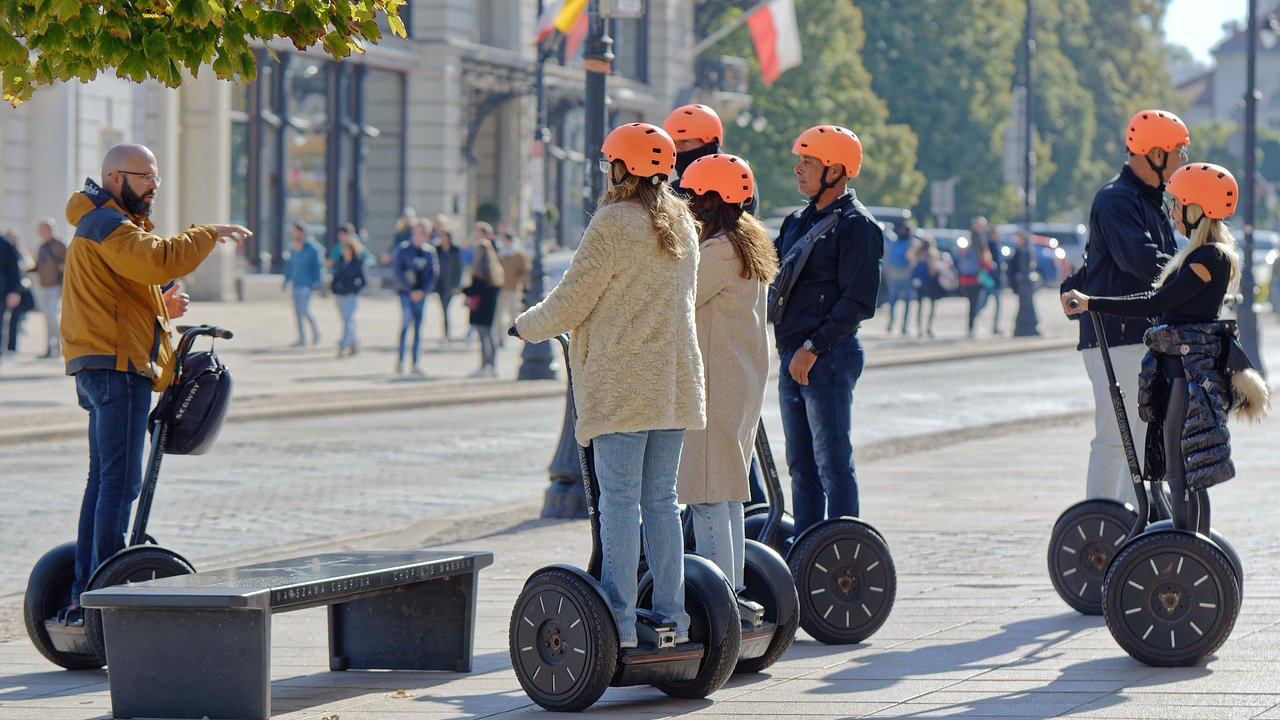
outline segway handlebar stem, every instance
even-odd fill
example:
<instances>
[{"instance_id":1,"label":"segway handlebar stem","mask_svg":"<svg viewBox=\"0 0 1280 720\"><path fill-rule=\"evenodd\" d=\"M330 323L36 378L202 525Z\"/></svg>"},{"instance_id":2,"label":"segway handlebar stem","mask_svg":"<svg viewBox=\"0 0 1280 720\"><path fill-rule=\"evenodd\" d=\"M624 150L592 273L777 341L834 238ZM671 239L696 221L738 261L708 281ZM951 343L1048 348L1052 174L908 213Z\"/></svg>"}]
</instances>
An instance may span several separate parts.
<instances>
[{"instance_id":1,"label":"segway handlebar stem","mask_svg":"<svg viewBox=\"0 0 1280 720\"><path fill-rule=\"evenodd\" d=\"M591 555L588 564L588 573L597 580L602 579L602 545L600 535L601 531L598 509L598 497L599 489L592 448L579 445L574 441L577 445L592 540ZM566 375L569 389L568 400L572 417L576 426L577 414L572 391L573 387L573 375L570 365L570 343L568 335L562 334L555 337L561 347L565 363Z\"/></svg>"}]
</instances>

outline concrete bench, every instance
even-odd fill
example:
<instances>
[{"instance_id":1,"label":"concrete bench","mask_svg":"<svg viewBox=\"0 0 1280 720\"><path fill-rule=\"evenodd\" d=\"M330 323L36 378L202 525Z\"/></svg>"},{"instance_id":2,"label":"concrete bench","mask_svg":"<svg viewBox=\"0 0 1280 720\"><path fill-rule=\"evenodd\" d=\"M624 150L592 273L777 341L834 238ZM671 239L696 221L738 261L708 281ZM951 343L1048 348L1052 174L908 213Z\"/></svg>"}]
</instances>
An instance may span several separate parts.
<instances>
[{"instance_id":1,"label":"concrete bench","mask_svg":"<svg viewBox=\"0 0 1280 720\"><path fill-rule=\"evenodd\" d=\"M411 551L405 552L331 553L167 578L91 591L82 595L82 605L102 611L113 714L115 718L237 718L266 720L270 715L270 634L271 614L328 605L330 669L444 670L468 673L471 669L478 570L493 564L492 552Z\"/></svg>"}]
</instances>

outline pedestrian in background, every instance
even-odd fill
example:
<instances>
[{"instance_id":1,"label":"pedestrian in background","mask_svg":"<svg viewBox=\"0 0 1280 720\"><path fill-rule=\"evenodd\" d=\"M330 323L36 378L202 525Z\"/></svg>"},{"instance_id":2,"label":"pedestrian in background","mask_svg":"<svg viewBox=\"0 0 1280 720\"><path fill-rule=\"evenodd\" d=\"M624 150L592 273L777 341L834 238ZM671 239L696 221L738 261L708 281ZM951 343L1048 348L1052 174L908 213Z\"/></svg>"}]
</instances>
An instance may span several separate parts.
<instances>
[{"instance_id":1,"label":"pedestrian in background","mask_svg":"<svg viewBox=\"0 0 1280 720\"><path fill-rule=\"evenodd\" d=\"M950 267L950 260L937 250L934 238L927 234L922 234L916 247L912 254L912 263L910 281L917 299L917 307L916 316L918 337L934 337L933 325L936 312L936 302L948 293L943 284L949 281L954 289L955 279L955 270ZM924 307L926 300L929 305L927 325L923 320Z\"/></svg>"},{"instance_id":2,"label":"pedestrian in background","mask_svg":"<svg viewBox=\"0 0 1280 720\"><path fill-rule=\"evenodd\" d=\"M16 233L11 230L0 234L0 356L4 355L8 347L12 345L16 348L16 334L21 320L24 285L22 256L18 246Z\"/></svg>"},{"instance_id":3,"label":"pedestrian in background","mask_svg":"<svg viewBox=\"0 0 1280 720\"><path fill-rule=\"evenodd\" d=\"M421 222L417 217L416 212L413 207L407 207L403 209L401 216L397 219L392 244L392 251L393 253L402 245L412 239L414 228L418 226Z\"/></svg>"},{"instance_id":4,"label":"pedestrian in background","mask_svg":"<svg viewBox=\"0 0 1280 720\"><path fill-rule=\"evenodd\" d=\"M499 298L498 316L494 323L497 334L498 346L503 346L506 334L505 330L524 309L523 301L524 287L531 275L531 262L517 238L509 230L499 233L498 255L503 271L503 283Z\"/></svg>"},{"instance_id":5,"label":"pedestrian in background","mask_svg":"<svg viewBox=\"0 0 1280 720\"><path fill-rule=\"evenodd\" d=\"M411 328L413 335L411 350L411 374L418 376L424 375L419 363L421 327L427 293L435 286L440 267L435 250L428 241L429 234L425 225L418 223L413 228L411 238L397 247L392 264L394 280L398 291L402 313L402 319L395 370L397 374L403 373L407 336Z\"/></svg>"},{"instance_id":6,"label":"pedestrian in background","mask_svg":"<svg viewBox=\"0 0 1280 720\"><path fill-rule=\"evenodd\" d=\"M971 338L975 337L975 324L977 316L981 312L987 290L991 285L991 259L986 240L986 219L980 216L973 219L971 235L958 242L955 263L957 271L960 292L968 300L967 337Z\"/></svg>"},{"instance_id":7,"label":"pedestrian in background","mask_svg":"<svg viewBox=\"0 0 1280 720\"><path fill-rule=\"evenodd\" d=\"M46 320L46 350L40 357L45 359L61 356L61 348L59 324L60 320L62 285L67 248L64 242L55 236L54 231L55 226L53 219L44 219L37 226L41 241L31 273L36 276L37 303Z\"/></svg>"},{"instance_id":8,"label":"pedestrian in background","mask_svg":"<svg viewBox=\"0 0 1280 720\"><path fill-rule=\"evenodd\" d=\"M1002 334L1000 324L1003 290L1009 286L1010 279L1006 260L1001 247L998 231L993 228L989 228L985 234L987 253L991 260L991 267L989 272L991 279L989 294L994 304L994 312L992 330L993 334L998 335Z\"/></svg>"},{"instance_id":9,"label":"pedestrian in background","mask_svg":"<svg viewBox=\"0 0 1280 720\"><path fill-rule=\"evenodd\" d=\"M895 226L894 232L896 237L890 242L885 255L883 275L883 282L886 287L886 299L888 306L888 321L886 329L887 333L892 334L897 303L901 300L903 304L901 334L906 335L913 289L911 283L911 258L915 243L915 234L907 221Z\"/></svg>"},{"instance_id":10,"label":"pedestrian in background","mask_svg":"<svg viewBox=\"0 0 1280 720\"><path fill-rule=\"evenodd\" d=\"M347 223L339 232L338 256L334 263L331 290L335 296L343 325L343 332L337 347L337 356L356 355L359 345L357 334L356 312L358 307L359 294L367 284L366 268L370 263L370 258L353 225Z\"/></svg>"},{"instance_id":11,"label":"pedestrian in background","mask_svg":"<svg viewBox=\"0 0 1280 720\"><path fill-rule=\"evenodd\" d=\"M291 231L292 247L285 260L283 287L287 288L292 285L292 298L298 336L292 346L300 347L305 345L305 324L309 324L312 332L312 345L318 344L320 339L318 324L310 309L310 305L313 294L323 284L323 249L307 235L305 228L301 223L294 223Z\"/></svg>"},{"instance_id":12,"label":"pedestrian in background","mask_svg":"<svg viewBox=\"0 0 1280 720\"><path fill-rule=\"evenodd\" d=\"M481 222L476 225L476 244L474 260L471 269L471 282L464 291L470 311L470 325L480 338L481 366L472 376L496 376L496 354L492 328L497 310L498 300L504 279L503 268L491 240L492 231L488 224Z\"/></svg>"},{"instance_id":13,"label":"pedestrian in background","mask_svg":"<svg viewBox=\"0 0 1280 720\"><path fill-rule=\"evenodd\" d=\"M438 214L433 224L431 242L435 247L439 264L439 273L435 289L441 308L443 328L443 339L447 342L452 342L450 327L449 308L452 300L461 287L462 265L460 250L454 242L450 227L449 218L443 214Z\"/></svg>"}]
</instances>

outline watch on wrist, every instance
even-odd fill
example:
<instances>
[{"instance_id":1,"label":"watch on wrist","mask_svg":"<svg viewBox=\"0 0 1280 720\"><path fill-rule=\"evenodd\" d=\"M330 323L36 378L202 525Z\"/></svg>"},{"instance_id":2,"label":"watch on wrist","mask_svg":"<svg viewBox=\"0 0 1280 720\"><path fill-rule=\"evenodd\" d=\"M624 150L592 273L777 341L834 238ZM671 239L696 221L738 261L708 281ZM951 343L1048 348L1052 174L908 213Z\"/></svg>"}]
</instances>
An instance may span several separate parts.
<instances>
[{"instance_id":1,"label":"watch on wrist","mask_svg":"<svg viewBox=\"0 0 1280 720\"><path fill-rule=\"evenodd\" d=\"M802 349L816 355L817 354L815 346L812 340L807 340L802 344Z\"/></svg>"}]
</instances>

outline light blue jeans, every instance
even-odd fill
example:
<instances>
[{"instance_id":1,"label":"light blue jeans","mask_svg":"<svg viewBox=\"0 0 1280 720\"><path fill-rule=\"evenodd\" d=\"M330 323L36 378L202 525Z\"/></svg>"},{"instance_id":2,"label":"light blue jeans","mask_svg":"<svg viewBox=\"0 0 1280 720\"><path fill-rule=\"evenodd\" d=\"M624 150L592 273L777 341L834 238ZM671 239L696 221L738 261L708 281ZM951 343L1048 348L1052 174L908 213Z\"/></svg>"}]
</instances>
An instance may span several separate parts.
<instances>
[{"instance_id":1,"label":"light blue jeans","mask_svg":"<svg viewBox=\"0 0 1280 720\"><path fill-rule=\"evenodd\" d=\"M344 350L356 347L357 343L357 331L355 314L358 306L359 295L354 293L346 295L336 295L336 300L341 316L343 324L343 330L340 342L340 348Z\"/></svg>"},{"instance_id":2,"label":"light blue jeans","mask_svg":"<svg viewBox=\"0 0 1280 720\"><path fill-rule=\"evenodd\" d=\"M683 539L675 486L684 430L653 430L640 432L605 434L593 440L595 463L600 486L599 502L603 558L602 585L619 631L619 641L624 644L636 643L637 570L640 556L640 523L643 516L645 556L653 576L653 612L674 623L677 636L687 636L691 620L684 607Z\"/></svg>"},{"instance_id":3,"label":"light blue jeans","mask_svg":"<svg viewBox=\"0 0 1280 720\"><path fill-rule=\"evenodd\" d=\"M693 525L697 554L714 562L729 580L738 594L745 590L744 572L745 552L744 505L740 502L723 502L707 504L692 504L688 506L692 514Z\"/></svg>"}]
</instances>

